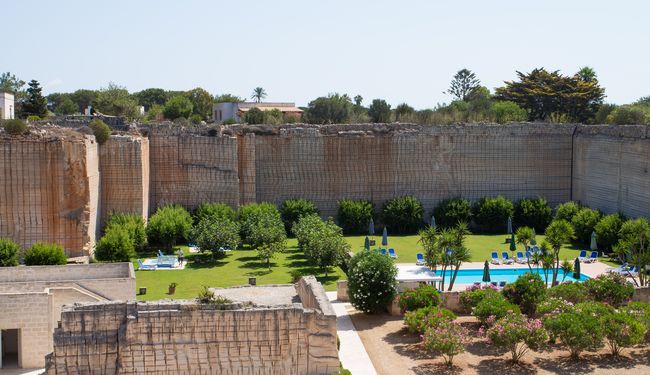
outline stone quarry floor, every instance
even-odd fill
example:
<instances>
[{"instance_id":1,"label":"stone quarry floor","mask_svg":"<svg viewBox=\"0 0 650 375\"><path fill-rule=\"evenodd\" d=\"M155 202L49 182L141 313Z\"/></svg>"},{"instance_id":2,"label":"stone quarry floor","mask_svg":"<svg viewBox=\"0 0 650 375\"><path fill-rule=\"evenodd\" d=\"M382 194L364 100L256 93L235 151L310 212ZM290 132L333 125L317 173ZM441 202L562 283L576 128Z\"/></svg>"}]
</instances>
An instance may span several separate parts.
<instances>
[{"instance_id":1,"label":"stone quarry floor","mask_svg":"<svg viewBox=\"0 0 650 375\"><path fill-rule=\"evenodd\" d=\"M621 374L632 371L637 374L650 374L650 344L625 350L620 358L613 357L604 349L597 353L583 353L581 360L570 360L568 351L553 347L543 352L530 352L525 355L521 366L509 362L509 354L498 351L482 338L475 338L464 353L454 358L454 367L450 368L444 365L442 359L423 350L419 344L420 340L419 335L410 333L405 329L401 318L384 314L370 315L352 311L350 316L378 375L469 374L598 374ZM479 325L474 317L463 316L458 318L461 323L476 332Z\"/></svg>"},{"instance_id":2,"label":"stone quarry floor","mask_svg":"<svg viewBox=\"0 0 650 375\"><path fill-rule=\"evenodd\" d=\"M251 302L256 305L274 306L285 305L290 305L294 303L300 303L301 301L295 288L293 285L265 285L253 287L247 286L228 288L210 288L217 295L222 296L237 302Z\"/></svg>"}]
</instances>

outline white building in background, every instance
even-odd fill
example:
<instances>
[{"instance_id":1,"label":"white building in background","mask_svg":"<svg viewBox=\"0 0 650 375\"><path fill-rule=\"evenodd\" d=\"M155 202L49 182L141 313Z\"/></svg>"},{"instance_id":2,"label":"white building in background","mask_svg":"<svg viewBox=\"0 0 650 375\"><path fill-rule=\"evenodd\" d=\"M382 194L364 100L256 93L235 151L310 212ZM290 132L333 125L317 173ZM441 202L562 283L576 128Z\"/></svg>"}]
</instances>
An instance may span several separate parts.
<instances>
[{"instance_id":1,"label":"white building in background","mask_svg":"<svg viewBox=\"0 0 650 375\"><path fill-rule=\"evenodd\" d=\"M223 102L214 104L213 111L213 118L215 122L220 123L229 119L234 119L237 123L241 122L244 114L252 108L258 108L263 111L268 111L276 109L280 111L285 117L293 117L299 120L303 111L296 107L295 103L261 102L262 103L252 102L241 102L239 103Z\"/></svg>"},{"instance_id":2,"label":"white building in background","mask_svg":"<svg viewBox=\"0 0 650 375\"><path fill-rule=\"evenodd\" d=\"M0 92L0 120L13 119L15 118L14 99L14 95L9 93Z\"/></svg>"}]
</instances>

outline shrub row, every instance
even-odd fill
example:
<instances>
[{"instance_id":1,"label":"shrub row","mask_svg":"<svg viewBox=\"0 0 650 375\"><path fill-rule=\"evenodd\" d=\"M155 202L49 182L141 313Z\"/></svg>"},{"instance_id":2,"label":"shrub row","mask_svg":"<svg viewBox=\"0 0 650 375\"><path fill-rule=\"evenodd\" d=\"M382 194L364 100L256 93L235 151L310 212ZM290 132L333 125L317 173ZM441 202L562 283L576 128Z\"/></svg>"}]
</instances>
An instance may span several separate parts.
<instances>
[{"instance_id":1,"label":"shrub row","mask_svg":"<svg viewBox=\"0 0 650 375\"><path fill-rule=\"evenodd\" d=\"M0 267L6 267L17 266L19 263L19 258L22 256L24 260L24 264L29 266L40 265L66 265L67 259L63 247L57 244L35 243L23 253L21 246L11 239L5 238L0 238Z\"/></svg>"}]
</instances>

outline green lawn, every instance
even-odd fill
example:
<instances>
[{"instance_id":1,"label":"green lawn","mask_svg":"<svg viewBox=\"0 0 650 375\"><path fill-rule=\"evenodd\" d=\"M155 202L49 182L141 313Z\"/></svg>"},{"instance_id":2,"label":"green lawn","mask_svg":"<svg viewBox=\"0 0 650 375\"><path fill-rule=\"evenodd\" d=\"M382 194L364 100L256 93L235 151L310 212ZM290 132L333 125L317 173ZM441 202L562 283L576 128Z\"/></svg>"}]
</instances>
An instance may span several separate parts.
<instances>
[{"instance_id":1,"label":"green lawn","mask_svg":"<svg viewBox=\"0 0 650 375\"><path fill-rule=\"evenodd\" d=\"M209 254L189 254L186 246L177 247L185 252L188 263L184 270L136 271L136 282L138 287L147 287L147 294L137 298L143 300L153 300L172 297L167 294L168 286L171 282L179 283L172 298L187 299L196 297L203 285L214 287L224 287L248 284L248 277L255 276L258 284L291 283L297 275L315 275L323 284L326 290L331 291L336 289L336 281L344 276L343 272L337 267L330 270L327 277L317 268L310 266L303 254L297 248L296 239L289 239L287 252L277 255L272 261L270 271L265 264L256 257L256 251L249 249L240 249L227 253L226 257L213 262L209 258ZM507 251L510 247L505 242L506 234L497 235L469 235L466 243L472 254L472 261L482 261L489 259L491 251ZM423 250L418 243L419 235L389 236L389 247L395 248L399 263L415 263L415 254ZM362 251L365 236L351 236L346 237L354 252ZM579 248L568 245L561 250L561 258L573 259L578 256ZM141 254L140 257L155 257L153 252L149 254ZM381 244L381 236L374 236L377 244ZM540 243L544 237L538 234L537 239ZM137 270L137 260L133 265Z\"/></svg>"}]
</instances>

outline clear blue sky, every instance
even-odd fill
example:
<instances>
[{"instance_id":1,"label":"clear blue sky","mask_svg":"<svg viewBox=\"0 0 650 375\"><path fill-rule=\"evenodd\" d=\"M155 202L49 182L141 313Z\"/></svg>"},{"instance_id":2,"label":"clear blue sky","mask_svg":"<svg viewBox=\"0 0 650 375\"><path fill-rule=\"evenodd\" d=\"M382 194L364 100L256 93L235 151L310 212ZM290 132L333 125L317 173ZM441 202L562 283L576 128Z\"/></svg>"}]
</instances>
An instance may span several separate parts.
<instances>
[{"instance_id":1,"label":"clear blue sky","mask_svg":"<svg viewBox=\"0 0 650 375\"><path fill-rule=\"evenodd\" d=\"M393 105L406 102L418 108L428 108L451 99L444 93L454 72L464 67L472 69L490 90L514 78L516 69L525 72L539 66L572 74L585 64L594 67L606 91L608 103L626 103L650 94L650 24L650 1L555 0L391 1L316 0L288 1L121 1L21 1L3 1L0 6L4 39L0 56L0 71L10 71L25 80L36 79L44 84L46 93L107 86L109 80L135 91L150 87L180 90L201 86L214 94L229 93L248 97L255 86L266 88L269 101L294 101L304 106L313 98L335 92L363 95L365 105L373 98L384 98Z\"/></svg>"}]
</instances>

